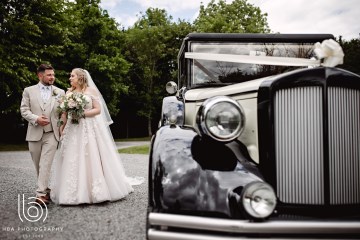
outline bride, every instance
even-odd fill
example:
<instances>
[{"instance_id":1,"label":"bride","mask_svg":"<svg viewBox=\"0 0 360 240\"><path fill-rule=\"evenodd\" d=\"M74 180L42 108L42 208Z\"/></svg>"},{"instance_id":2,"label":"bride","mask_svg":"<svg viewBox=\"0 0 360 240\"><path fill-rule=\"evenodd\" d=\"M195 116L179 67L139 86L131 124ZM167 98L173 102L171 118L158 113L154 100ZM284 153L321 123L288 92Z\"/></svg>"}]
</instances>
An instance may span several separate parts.
<instances>
[{"instance_id":1,"label":"bride","mask_svg":"<svg viewBox=\"0 0 360 240\"><path fill-rule=\"evenodd\" d=\"M85 109L81 118L77 119L66 112L61 115L62 126L60 127L61 141L54 160L50 185L52 201L58 204L74 205L86 203L97 203L107 201L115 201L123 198L133 191L132 185L142 184L143 178L127 178L110 130L109 125L112 121L104 100L87 70L76 68L71 71L70 79L71 87L67 93L68 96L73 94L80 97L85 104Z\"/></svg>"}]
</instances>

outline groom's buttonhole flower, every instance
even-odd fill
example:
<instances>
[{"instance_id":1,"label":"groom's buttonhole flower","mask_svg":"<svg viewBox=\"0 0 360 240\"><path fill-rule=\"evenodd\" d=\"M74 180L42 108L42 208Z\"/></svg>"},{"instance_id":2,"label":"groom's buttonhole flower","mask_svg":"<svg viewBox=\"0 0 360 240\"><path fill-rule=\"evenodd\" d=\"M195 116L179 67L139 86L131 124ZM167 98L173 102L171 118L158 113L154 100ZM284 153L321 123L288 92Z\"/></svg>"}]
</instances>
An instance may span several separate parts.
<instances>
[{"instance_id":1,"label":"groom's buttonhole flower","mask_svg":"<svg viewBox=\"0 0 360 240\"><path fill-rule=\"evenodd\" d=\"M64 121L60 118L63 113L67 113L66 114L67 119L71 121L71 123L76 124L78 124L80 119L85 117L84 113L85 107L88 102L84 95L85 94L79 93L68 92L66 95L62 96L59 100L59 106L57 107L57 111L59 115L58 126L64 125Z\"/></svg>"}]
</instances>

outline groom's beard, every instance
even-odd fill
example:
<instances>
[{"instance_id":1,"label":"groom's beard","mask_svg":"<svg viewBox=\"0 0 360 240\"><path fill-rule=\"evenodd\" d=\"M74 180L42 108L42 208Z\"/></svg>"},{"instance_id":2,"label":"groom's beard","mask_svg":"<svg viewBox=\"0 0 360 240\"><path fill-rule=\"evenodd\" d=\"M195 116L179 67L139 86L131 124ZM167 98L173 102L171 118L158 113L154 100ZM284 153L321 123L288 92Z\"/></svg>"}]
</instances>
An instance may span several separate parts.
<instances>
[{"instance_id":1,"label":"groom's beard","mask_svg":"<svg viewBox=\"0 0 360 240\"><path fill-rule=\"evenodd\" d=\"M55 80L54 78L54 80L50 80L47 82L46 82L43 80L41 81L43 85L48 86L52 86L54 84Z\"/></svg>"}]
</instances>

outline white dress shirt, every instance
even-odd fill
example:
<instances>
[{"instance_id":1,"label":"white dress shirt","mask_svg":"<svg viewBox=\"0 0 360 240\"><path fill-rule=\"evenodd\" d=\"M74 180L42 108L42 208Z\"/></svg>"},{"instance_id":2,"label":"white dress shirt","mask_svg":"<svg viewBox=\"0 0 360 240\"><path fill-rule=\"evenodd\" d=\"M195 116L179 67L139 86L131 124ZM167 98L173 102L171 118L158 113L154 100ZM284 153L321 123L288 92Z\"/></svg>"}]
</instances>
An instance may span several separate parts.
<instances>
[{"instance_id":1,"label":"white dress shirt","mask_svg":"<svg viewBox=\"0 0 360 240\"><path fill-rule=\"evenodd\" d=\"M39 84L41 96L44 102L47 102L49 99L51 95L51 86L46 86L40 83Z\"/></svg>"}]
</instances>

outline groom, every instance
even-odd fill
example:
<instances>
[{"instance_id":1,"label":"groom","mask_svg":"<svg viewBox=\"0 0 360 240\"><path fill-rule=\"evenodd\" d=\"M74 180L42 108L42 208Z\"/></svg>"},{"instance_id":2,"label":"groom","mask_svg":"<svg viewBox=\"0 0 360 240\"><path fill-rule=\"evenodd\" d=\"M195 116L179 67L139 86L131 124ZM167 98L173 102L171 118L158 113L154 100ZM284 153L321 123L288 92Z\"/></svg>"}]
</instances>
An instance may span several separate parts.
<instances>
[{"instance_id":1,"label":"groom","mask_svg":"<svg viewBox=\"0 0 360 240\"><path fill-rule=\"evenodd\" d=\"M28 122L28 127L26 137L26 141L28 141L29 150L36 170L37 176L36 202L41 205L50 203L50 190L48 186L52 162L58 145L59 138L59 127L57 126L58 114L55 112L58 105L57 98L65 94L64 90L61 89L54 86L55 76L54 68L50 65L46 64L41 64L37 70L37 75L39 79L39 83L24 89L20 109L21 114Z\"/></svg>"}]
</instances>

